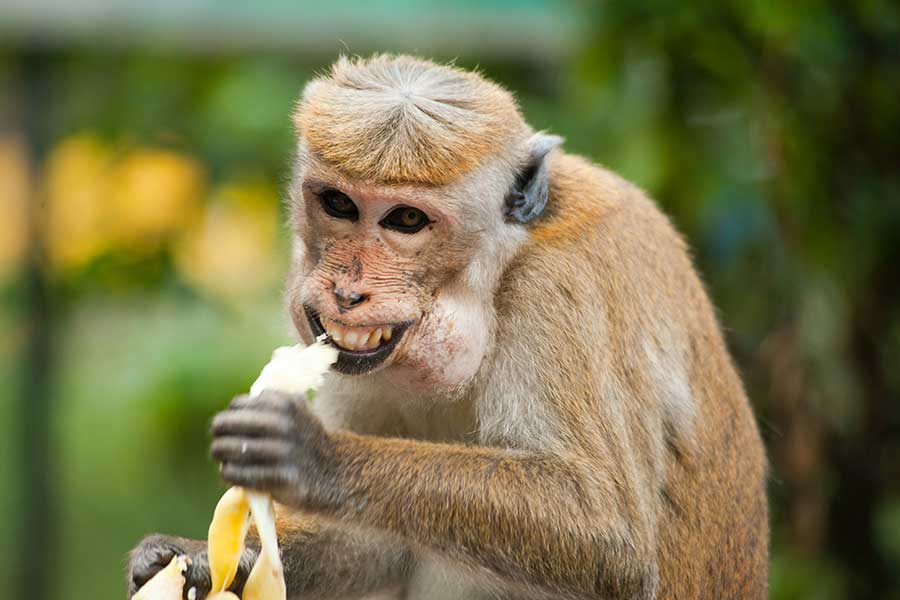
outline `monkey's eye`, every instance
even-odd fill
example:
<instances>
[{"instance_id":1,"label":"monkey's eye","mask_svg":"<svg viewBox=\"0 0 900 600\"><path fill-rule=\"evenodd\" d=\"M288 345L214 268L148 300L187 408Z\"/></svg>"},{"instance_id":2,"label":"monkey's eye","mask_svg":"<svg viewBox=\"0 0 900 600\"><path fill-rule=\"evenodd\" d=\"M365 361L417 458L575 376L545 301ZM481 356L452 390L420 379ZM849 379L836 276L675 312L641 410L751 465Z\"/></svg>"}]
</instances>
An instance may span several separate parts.
<instances>
[{"instance_id":1,"label":"monkey's eye","mask_svg":"<svg viewBox=\"0 0 900 600\"><path fill-rule=\"evenodd\" d=\"M384 227L404 233L416 233L431 222L425 213L416 208L407 206L400 206L391 211L380 223Z\"/></svg>"},{"instance_id":2,"label":"monkey's eye","mask_svg":"<svg viewBox=\"0 0 900 600\"><path fill-rule=\"evenodd\" d=\"M319 193L318 197L322 205L324 211L330 216L341 219L357 220L359 215L357 207L347 195L335 189L326 189Z\"/></svg>"}]
</instances>

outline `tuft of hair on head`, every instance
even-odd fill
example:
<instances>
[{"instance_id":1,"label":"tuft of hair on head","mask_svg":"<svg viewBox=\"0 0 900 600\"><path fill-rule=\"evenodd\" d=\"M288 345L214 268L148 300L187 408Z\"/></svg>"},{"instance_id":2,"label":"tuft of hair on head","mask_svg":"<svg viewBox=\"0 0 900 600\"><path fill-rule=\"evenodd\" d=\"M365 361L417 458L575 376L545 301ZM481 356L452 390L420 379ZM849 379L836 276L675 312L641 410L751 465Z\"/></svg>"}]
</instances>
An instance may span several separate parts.
<instances>
[{"instance_id":1,"label":"tuft of hair on head","mask_svg":"<svg viewBox=\"0 0 900 600\"><path fill-rule=\"evenodd\" d=\"M311 151L349 176L384 183L445 184L471 170L487 158L497 154L513 143L526 139L530 132L512 95L506 90L476 73L412 57L380 54L369 58L339 58L330 71L307 84L294 114L294 124Z\"/></svg>"}]
</instances>

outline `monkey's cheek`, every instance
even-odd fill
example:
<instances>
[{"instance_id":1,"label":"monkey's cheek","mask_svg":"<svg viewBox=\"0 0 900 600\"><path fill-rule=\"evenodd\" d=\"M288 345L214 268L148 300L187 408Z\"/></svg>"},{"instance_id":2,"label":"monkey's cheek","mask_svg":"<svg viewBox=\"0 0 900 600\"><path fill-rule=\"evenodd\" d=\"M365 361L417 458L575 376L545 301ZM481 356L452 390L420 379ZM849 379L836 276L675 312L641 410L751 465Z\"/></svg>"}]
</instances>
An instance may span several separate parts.
<instances>
[{"instance_id":1,"label":"monkey's cheek","mask_svg":"<svg viewBox=\"0 0 900 600\"><path fill-rule=\"evenodd\" d=\"M313 344L319 334L315 331L309 322L305 304L299 300L296 300L296 304L292 303L289 309L289 314L300 341L307 345Z\"/></svg>"}]
</instances>

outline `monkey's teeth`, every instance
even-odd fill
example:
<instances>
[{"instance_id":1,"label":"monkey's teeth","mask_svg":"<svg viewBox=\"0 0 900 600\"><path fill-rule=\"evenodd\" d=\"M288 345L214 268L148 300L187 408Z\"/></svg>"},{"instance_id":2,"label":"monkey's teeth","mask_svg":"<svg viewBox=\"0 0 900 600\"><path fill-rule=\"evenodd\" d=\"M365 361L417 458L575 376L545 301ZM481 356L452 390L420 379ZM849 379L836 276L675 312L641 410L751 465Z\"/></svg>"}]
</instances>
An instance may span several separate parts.
<instances>
[{"instance_id":1,"label":"monkey's teeth","mask_svg":"<svg viewBox=\"0 0 900 600\"><path fill-rule=\"evenodd\" d=\"M390 341L393 332L391 327L346 327L322 317L321 322L323 327L337 345L347 350L357 351L375 349L384 341Z\"/></svg>"},{"instance_id":2,"label":"monkey's teeth","mask_svg":"<svg viewBox=\"0 0 900 600\"><path fill-rule=\"evenodd\" d=\"M382 337L382 332L381 328L376 328L370 335L368 339L367 347L371 349L376 348L380 344Z\"/></svg>"}]
</instances>

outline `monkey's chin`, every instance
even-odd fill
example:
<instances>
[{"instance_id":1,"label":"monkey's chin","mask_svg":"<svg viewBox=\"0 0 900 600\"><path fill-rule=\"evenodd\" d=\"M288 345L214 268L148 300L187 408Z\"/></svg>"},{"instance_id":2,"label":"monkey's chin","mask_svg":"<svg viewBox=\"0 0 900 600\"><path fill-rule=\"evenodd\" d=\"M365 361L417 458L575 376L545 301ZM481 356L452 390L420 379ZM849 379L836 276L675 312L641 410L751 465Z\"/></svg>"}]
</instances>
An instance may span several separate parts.
<instances>
[{"instance_id":1,"label":"monkey's chin","mask_svg":"<svg viewBox=\"0 0 900 600\"><path fill-rule=\"evenodd\" d=\"M346 374L357 375L372 372L382 365L393 352L404 335L412 322L404 322L393 325L393 334L390 340L381 343L373 349L354 351L348 350L338 345L329 337L328 342L338 350L338 359L334 366L336 371ZM314 337L318 338L326 332L316 313L309 306L304 306L308 322Z\"/></svg>"}]
</instances>

